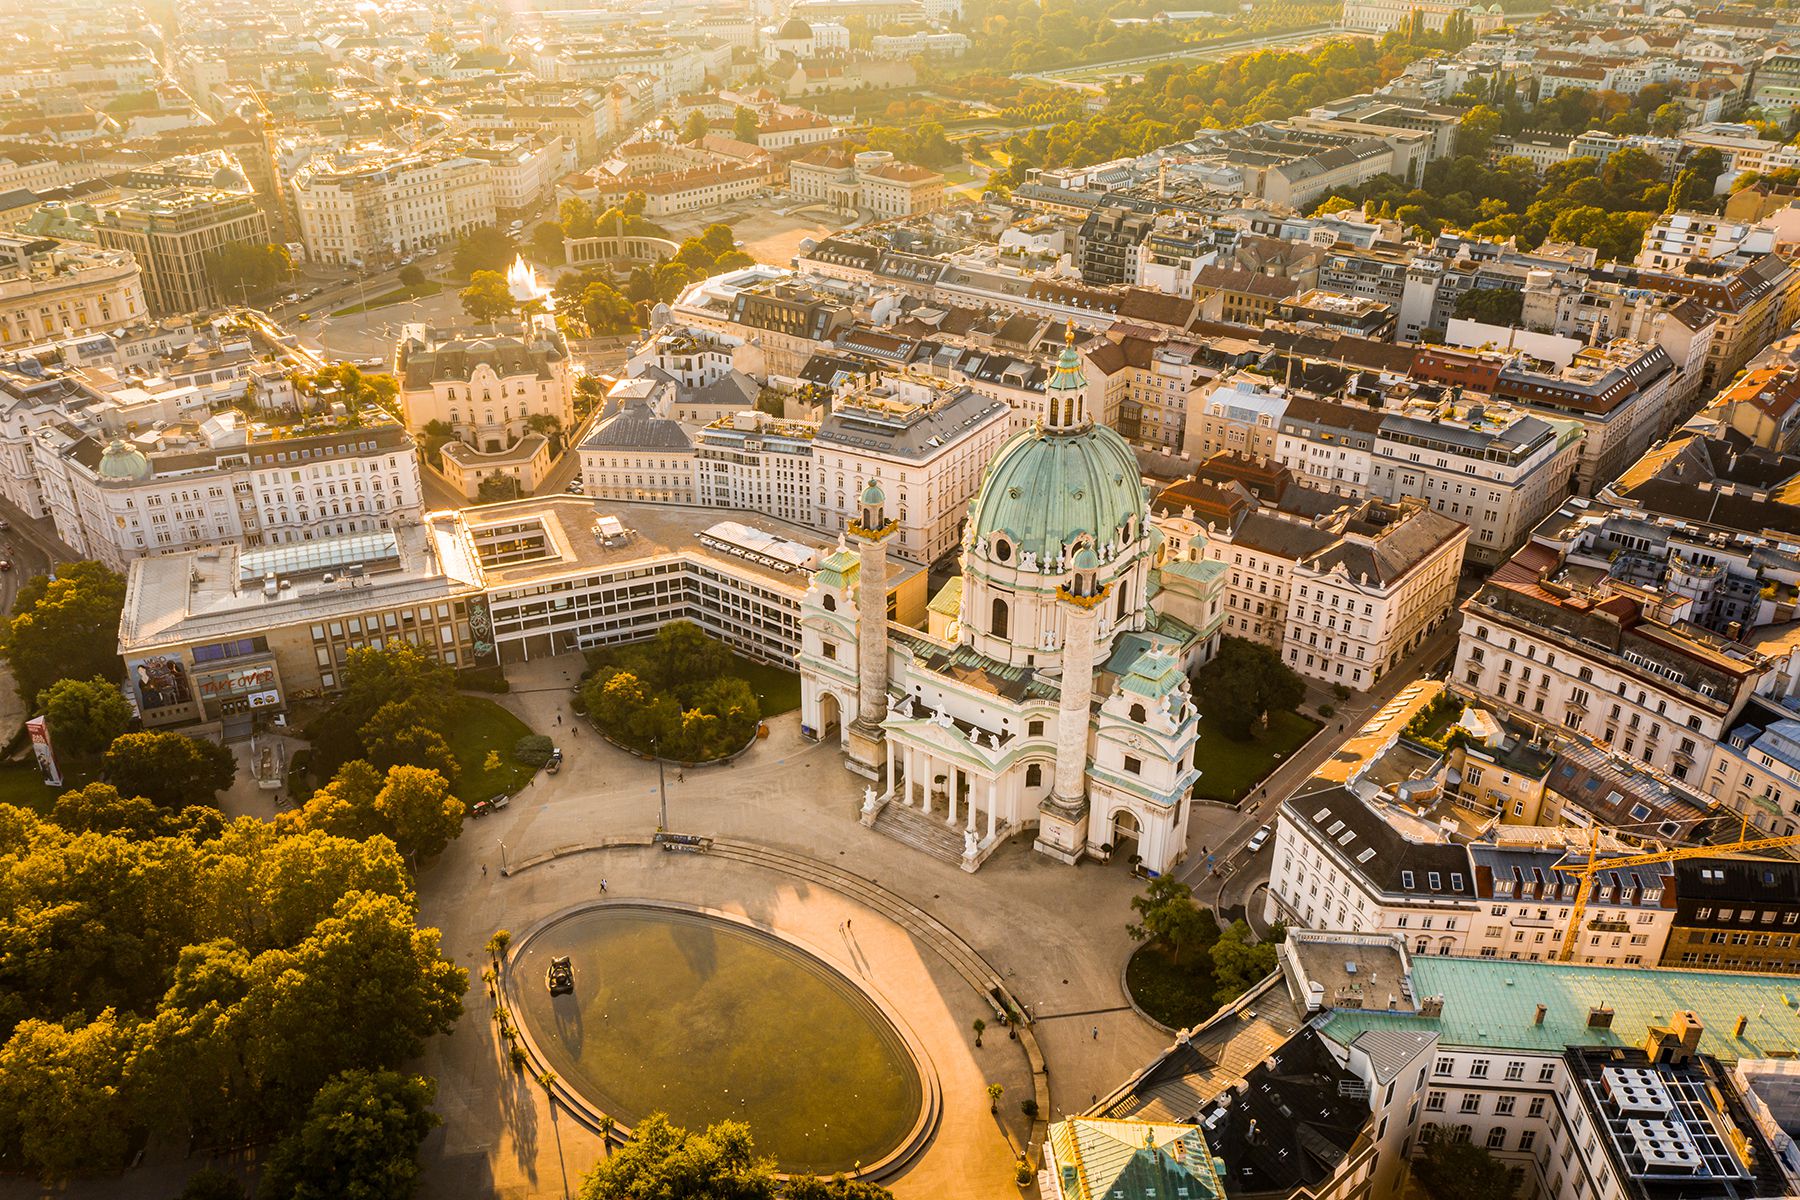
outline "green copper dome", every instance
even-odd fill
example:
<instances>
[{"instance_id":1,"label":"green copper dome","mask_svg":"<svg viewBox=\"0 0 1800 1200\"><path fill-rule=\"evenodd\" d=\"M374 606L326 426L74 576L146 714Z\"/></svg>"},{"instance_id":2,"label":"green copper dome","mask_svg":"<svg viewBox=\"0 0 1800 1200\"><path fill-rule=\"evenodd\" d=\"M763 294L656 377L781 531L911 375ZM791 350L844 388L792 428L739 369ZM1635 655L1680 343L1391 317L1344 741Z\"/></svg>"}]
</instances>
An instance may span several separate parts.
<instances>
[{"instance_id":1,"label":"green copper dome","mask_svg":"<svg viewBox=\"0 0 1800 1200\"><path fill-rule=\"evenodd\" d=\"M97 475L103 479L128 480L139 480L147 478L152 474L152 467L146 455L119 439L114 439L105 448L96 469Z\"/></svg>"},{"instance_id":2,"label":"green copper dome","mask_svg":"<svg viewBox=\"0 0 1800 1200\"><path fill-rule=\"evenodd\" d=\"M1033 553L1039 566L1085 535L1098 545L1117 544L1128 521L1136 532L1144 528L1147 508L1136 458L1127 443L1110 427L1096 425L1075 433L1047 433L1033 429L1017 434L1005 444L991 464L973 508L972 523L976 540L985 542L989 558L1016 564L1025 552ZM1010 545L1003 558L996 548L995 534L1002 534Z\"/></svg>"},{"instance_id":3,"label":"green copper dome","mask_svg":"<svg viewBox=\"0 0 1800 1200\"><path fill-rule=\"evenodd\" d=\"M885 503L885 494L876 481L871 479L861 495L860 500L863 505L878 506Z\"/></svg>"}]
</instances>

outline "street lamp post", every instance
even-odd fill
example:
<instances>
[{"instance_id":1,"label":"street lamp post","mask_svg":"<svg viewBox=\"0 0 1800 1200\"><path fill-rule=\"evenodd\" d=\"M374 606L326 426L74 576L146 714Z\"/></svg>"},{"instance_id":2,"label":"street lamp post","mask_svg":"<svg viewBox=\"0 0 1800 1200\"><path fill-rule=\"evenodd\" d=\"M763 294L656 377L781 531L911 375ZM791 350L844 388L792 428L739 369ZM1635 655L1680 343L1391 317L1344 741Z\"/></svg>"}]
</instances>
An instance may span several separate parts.
<instances>
[{"instance_id":1,"label":"street lamp post","mask_svg":"<svg viewBox=\"0 0 1800 1200\"><path fill-rule=\"evenodd\" d=\"M508 873L507 860L507 847L505 842L501 841L499 844L502 860L502 872L503 876Z\"/></svg>"}]
</instances>

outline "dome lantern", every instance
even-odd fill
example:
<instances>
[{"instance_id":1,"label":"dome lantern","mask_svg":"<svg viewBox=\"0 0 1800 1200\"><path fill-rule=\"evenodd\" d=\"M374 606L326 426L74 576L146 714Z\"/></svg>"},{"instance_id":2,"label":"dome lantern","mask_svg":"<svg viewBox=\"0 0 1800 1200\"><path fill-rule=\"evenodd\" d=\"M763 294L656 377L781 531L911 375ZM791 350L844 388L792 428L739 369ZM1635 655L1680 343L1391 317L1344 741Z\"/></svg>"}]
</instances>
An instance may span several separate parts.
<instances>
[{"instance_id":1,"label":"dome lantern","mask_svg":"<svg viewBox=\"0 0 1800 1200\"><path fill-rule=\"evenodd\" d=\"M1087 381L1081 367L1081 359L1074 346L1075 329L1072 319L1066 325L1064 347L1054 372L1046 387L1046 418L1044 424L1046 430L1055 433L1077 432L1088 427L1089 421L1085 409Z\"/></svg>"}]
</instances>

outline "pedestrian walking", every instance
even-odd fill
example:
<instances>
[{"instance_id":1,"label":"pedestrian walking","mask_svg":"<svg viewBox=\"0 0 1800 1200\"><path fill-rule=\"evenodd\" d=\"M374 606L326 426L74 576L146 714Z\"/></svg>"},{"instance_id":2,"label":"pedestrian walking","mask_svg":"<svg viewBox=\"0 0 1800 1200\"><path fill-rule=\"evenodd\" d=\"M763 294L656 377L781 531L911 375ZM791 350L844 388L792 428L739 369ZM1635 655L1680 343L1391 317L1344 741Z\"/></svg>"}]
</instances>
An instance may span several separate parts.
<instances>
[{"instance_id":1,"label":"pedestrian walking","mask_svg":"<svg viewBox=\"0 0 1800 1200\"><path fill-rule=\"evenodd\" d=\"M488 870L487 866L484 862L481 866L482 877L483 875L484 879L488 874Z\"/></svg>"},{"instance_id":2,"label":"pedestrian walking","mask_svg":"<svg viewBox=\"0 0 1800 1200\"><path fill-rule=\"evenodd\" d=\"M1099 1034L1100 1032L1097 1025L1092 1028L1092 1034L1093 1040L1098 1040Z\"/></svg>"},{"instance_id":3,"label":"pedestrian walking","mask_svg":"<svg viewBox=\"0 0 1800 1200\"><path fill-rule=\"evenodd\" d=\"M608 891L608 883L607 879L603 877L600 883L600 890L603 895Z\"/></svg>"}]
</instances>

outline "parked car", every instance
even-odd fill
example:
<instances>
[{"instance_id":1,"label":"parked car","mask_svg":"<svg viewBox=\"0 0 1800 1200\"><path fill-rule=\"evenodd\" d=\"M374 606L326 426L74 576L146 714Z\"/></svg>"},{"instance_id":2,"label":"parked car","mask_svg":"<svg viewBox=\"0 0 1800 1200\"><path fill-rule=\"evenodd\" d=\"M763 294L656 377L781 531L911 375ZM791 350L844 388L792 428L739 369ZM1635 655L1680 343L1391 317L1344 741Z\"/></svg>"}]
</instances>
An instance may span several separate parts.
<instances>
[{"instance_id":1,"label":"parked car","mask_svg":"<svg viewBox=\"0 0 1800 1200\"><path fill-rule=\"evenodd\" d=\"M0 572L10 572L13 568L13 562L9 559L0 559Z\"/></svg>"},{"instance_id":2,"label":"parked car","mask_svg":"<svg viewBox=\"0 0 1800 1200\"><path fill-rule=\"evenodd\" d=\"M10 531L11 527L10 523L3 518L0 518L0 532Z\"/></svg>"},{"instance_id":3,"label":"parked car","mask_svg":"<svg viewBox=\"0 0 1800 1200\"><path fill-rule=\"evenodd\" d=\"M1267 842L1271 834L1269 825L1263 825L1253 835L1246 845L1246 852L1253 855L1260 850Z\"/></svg>"},{"instance_id":4,"label":"parked car","mask_svg":"<svg viewBox=\"0 0 1800 1200\"><path fill-rule=\"evenodd\" d=\"M556 956L551 961L546 973L546 986L552 996L571 994L574 990L573 976L571 959L567 956Z\"/></svg>"},{"instance_id":5,"label":"parked car","mask_svg":"<svg viewBox=\"0 0 1800 1200\"><path fill-rule=\"evenodd\" d=\"M584 482L580 479L575 479L570 482L566 489L566 493L574 495L583 495L585 491Z\"/></svg>"},{"instance_id":6,"label":"parked car","mask_svg":"<svg viewBox=\"0 0 1800 1200\"><path fill-rule=\"evenodd\" d=\"M563 753L560 748L554 748L545 765L546 771L550 774L555 774L559 772L563 762Z\"/></svg>"}]
</instances>

